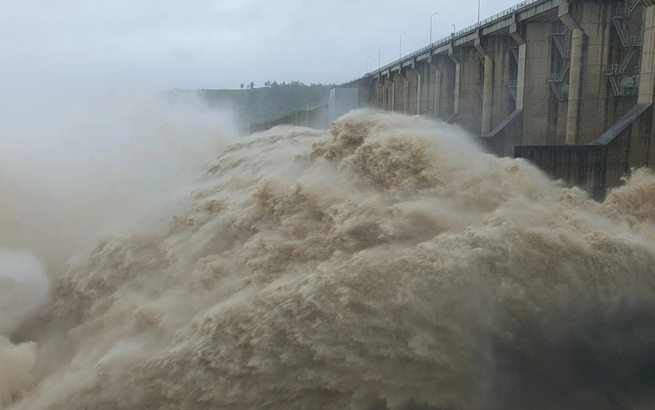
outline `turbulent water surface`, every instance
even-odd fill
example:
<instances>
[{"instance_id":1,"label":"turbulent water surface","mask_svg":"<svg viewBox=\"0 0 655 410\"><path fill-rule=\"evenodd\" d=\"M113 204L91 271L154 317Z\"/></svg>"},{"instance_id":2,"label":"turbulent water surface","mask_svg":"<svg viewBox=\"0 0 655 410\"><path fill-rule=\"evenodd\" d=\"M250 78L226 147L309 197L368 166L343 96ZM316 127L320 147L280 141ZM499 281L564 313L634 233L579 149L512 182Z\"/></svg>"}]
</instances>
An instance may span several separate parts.
<instances>
[{"instance_id":1,"label":"turbulent water surface","mask_svg":"<svg viewBox=\"0 0 655 410\"><path fill-rule=\"evenodd\" d=\"M72 216L65 197L43 193L68 184L22 193L40 185L12 182L10 172L1 187L19 198L5 203L1 223L13 235L3 235L7 249L0 253L0 333L0 405L10 409L505 409L647 409L655 406L655 177L646 170L637 171L603 203L592 202L582 191L555 184L527 162L484 154L464 132L445 124L396 115L359 111L336 120L330 132L283 126L230 143L220 124L209 121L173 123L164 115L165 128L148 129L148 136L172 130L208 149L193 150L195 163L209 161L205 168L162 194L136 200L123 192L116 200L111 184L93 185L98 201L78 201ZM118 212L85 211L85 229L65 230L84 209L107 209L107 203L130 210L131 219L115 218ZM176 161L152 160L144 153L130 160L163 172ZM122 164L103 160L96 172L121 172ZM122 220L107 231L104 221ZM49 233L57 222L58 237Z\"/></svg>"}]
</instances>

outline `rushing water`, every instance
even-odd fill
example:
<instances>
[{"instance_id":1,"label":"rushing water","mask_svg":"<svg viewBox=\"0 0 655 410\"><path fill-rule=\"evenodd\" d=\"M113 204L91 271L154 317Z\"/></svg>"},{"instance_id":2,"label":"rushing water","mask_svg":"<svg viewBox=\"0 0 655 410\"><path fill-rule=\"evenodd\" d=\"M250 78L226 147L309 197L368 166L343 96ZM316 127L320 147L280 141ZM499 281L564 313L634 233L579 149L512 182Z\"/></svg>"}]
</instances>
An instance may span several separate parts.
<instances>
[{"instance_id":1,"label":"rushing water","mask_svg":"<svg viewBox=\"0 0 655 410\"><path fill-rule=\"evenodd\" d=\"M192 178L190 174L143 200L109 191L91 179L97 200L75 202L76 215L86 210L84 227L67 233L65 227L77 218L66 212L37 215L44 203L17 214L47 224L30 224L28 236L20 222L6 216L1 220L23 239L5 245L28 250L0 253L2 310L12 310L3 293L7 285L24 306L0 324L6 338L0 345L0 403L9 409L498 409L643 409L655 407L655 177L646 170L637 171L602 204L589 200L585 193L553 182L524 160L499 158L483 153L467 135L453 126L405 116L359 111L338 119L329 132L283 126L230 143L228 136L211 145L207 136L232 135L210 120L171 123L168 115L156 118L167 126L154 129L169 134L172 127L193 145L199 136L207 151L194 150L194 165L210 154L215 158ZM163 172L174 163L175 148L170 160L144 159L143 170ZM125 204L121 212L88 212L88 206L108 203ZM20 192L34 187L7 182L20 198L41 198ZM102 172L119 163L105 161L82 164ZM107 221L128 209L129 218L107 230ZM57 221L64 233L54 238L47 229ZM67 209L67 200L56 195L58 208ZM46 275L33 255L44 260ZM36 316L24 316L39 306Z\"/></svg>"}]
</instances>

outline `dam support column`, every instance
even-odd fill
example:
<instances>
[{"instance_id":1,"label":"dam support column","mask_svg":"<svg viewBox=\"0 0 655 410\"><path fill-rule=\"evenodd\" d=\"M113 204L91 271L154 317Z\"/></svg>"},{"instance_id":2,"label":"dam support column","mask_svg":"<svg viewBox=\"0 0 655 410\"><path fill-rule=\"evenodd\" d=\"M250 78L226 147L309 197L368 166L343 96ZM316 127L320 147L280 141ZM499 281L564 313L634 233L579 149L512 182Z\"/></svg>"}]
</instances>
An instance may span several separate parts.
<instances>
[{"instance_id":1,"label":"dam support column","mask_svg":"<svg viewBox=\"0 0 655 410\"><path fill-rule=\"evenodd\" d=\"M434 80L434 84L433 91L434 89L433 105L433 109L432 113L434 118L439 120L441 112L442 84L442 79L443 73L435 63L433 60L436 58L432 55L430 62L428 63L430 68L434 74L433 76Z\"/></svg>"},{"instance_id":2,"label":"dam support column","mask_svg":"<svg viewBox=\"0 0 655 410\"><path fill-rule=\"evenodd\" d=\"M652 106L655 101L655 12L655 0L642 1L645 5L644 16L643 37L640 76L640 81L638 91L637 104ZM644 162L652 168L655 163L655 144L652 143L655 138L655 126L652 125L655 121L655 109L651 115L642 126L644 130L641 143L632 144L637 148L647 152Z\"/></svg>"},{"instance_id":3,"label":"dam support column","mask_svg":"<svg viewBox=\"0 0 655 410\"><path fill-rule=\"evenodd\" d=\"M454 54L453 48L451 47L448 52L449 58L455 63L454 80L453 109L452 113L446 120L446 122L451 123L456 120L459 113L460 98L461 84L461 64Z\"/></svg>"},{"instance_id":4,"label":"dam support column","mask_svg":"<svg viewBox=\"0 0 655 410\"><path fill-rule=\"evenodd\" d=\"M578 117L580 108L580 88L582 64L582 43L583 35L581 29L574 29L572 32L571 55L571 63L569 85L569 94L567 115L566 136L566 144L577 144Z\"/></svg>"},{"instance_id":5,"label":"dam support column","mask_svg":"<svg viewBox=\"0 0 655 410\"><path fill-rule=\"evenodd\" d=\"M410 80L410 85L414 91L414 95L410 97L410 114L415 115L420 115L421 113L422 84L422 76L420 72L416 69L416 61L412 65L412 66L407 75Z\"/></svg>"},{"instance_id":6,"label":"dam support column","mask_svg":"<svg viewBox=\"0 0 655 410\"><path fill-rule=\"evenodd\" d=\"M560 5L559 12L559 18L572 33L569 81L569 87L565 144L576 144L577 140L580 105L581 77L583 61L582 54L583 37L584 33L580 27L568 13L569 3L565 2Z\"/></svg>"},{"instance_id":7,"label":"dam support column","mask_svg":"<svg viewBox=\"0 0 655 410\"><path fill-rule=\"evenodd\" d=\"M394 86L392 94L393 94L392 101L393 99L393 107L392 111L402 113L406 113L407 101L406 95L407 87L407 80L401 73L393 74L393 78L392 82Z\"/></svg>"},{"instance_id":8,"label":"dam support column","mask_svg":"<svg viewBox=\"0 0 655 410\"><path fill-rule=\"evenodd\" d=\"M381 109L383 108L384 100L384 88L381 77L376 75L376 79L374 87L375 87L374 92L374 102L373 107L376 109Z\"/></svg>"},{"instance_id":9,"label":"dam support column","mask_svg":"<svg viewBox=\"0 0 655 410\"><path fill-rule=\"evenodd\" d=\"M391 78L388 77L384 79L385 95L385 100L384 109L392 112L394 111L395 89L395 84Z\"/></svg>"},{"instance_id":10,"label":"dam support column","mask_svg":"<svg viewBox=\"0 0 655 410\"><path fill-rule=\"evenodd\" d=\"M384 86L383 79L378 77L375 81L374 98L373 107L377 109L385 109L385 94L384 96L386 90Z\"/></svg>"},{"instance_id":11,"label":"dam support column","mask_svg":"<svg viewBox=\"0 0 655 410\"><path fill-rule=\"evenodd\" d=\"M475 46L478 51L483 56L484 60L483 92L482 95L482 112L481 129L480 133L484 136L489 134L491 130L493 91L493 71L494 65L493 60L489 54L484 49L481 45L480 36L475 41Z\"/></svg>"},{"instance_id":12,"label":"dam support column","mask_svg":"<svg viewBox=\"0 0 655 410\"><path fill-rule=\"evenodd\" d=\"M417 115L418 113L417 109L420 105L420 73L412 67L405 69L404 78L406 79L404 97L405 101L405 109L404 113L408 115Z\"/></svg>"},{"instance_id":13,"label":"dam support column","mask_svg":"<svg viewBox=\"0 0 655 410\"><path fill-rule=\"evenodd\" d=\"M513 23L510 27L510 35L513 41L519 45L516 51L516 67L515 92L514 97L515 105L513 110L490 132L489 136L492 137L491 148L495 154L510 157L514 157L514 147L522 142L523 124L523 113L525 97L526 77L526 55L527 47L524 38L519 34L517 24ZM510 49L510 53L514 56L514 51Z\"/></svg>"},{"instance_id":14,"label":"dam support column","mask_svg":"<svg viewBox=\"0 0 655 410\"><path fill-rule=\"evenodd\" d=\"M533 145L544 145L560 143L554 137L555 133L550 131L556 121L556 116L551 105L551 93L548 83L552 62L550 33L552 33L552 23L536 22L527 22L523 27L522 37L526 43L524 103L523 127L520 144Z\"/></svg>"},{"instance_id":15,"label":"dam support column","mask_svg":"<svg viewBox=\"0 0 655 410\"><path fill-rule=\"evenodd\" d=\"M516 94L516 110L523 110L524 106L526 75L526 43L522 36L519 34L517 25L515 22L510 28L510 34L513 39L518 45L517 79Z\"/></svg>"},{"instance_id":16,"label":"dam support column","mask_svg":"<svg viewBox=\"0 0 655 410\"><path fill-rule=\"evenodd\" d=\"M403 75L402 68L397 77L401 78L402 86L402 93L399 95L401 99L402 109L403 114L408 114L409 96L409 81L406 75L407 74Z\"/></svg>"},{"instance_id":17,"label":"dam support column","mask_svg":"<svg viewBox=\"0 0 655 410\"><path fill-rule=\"evenodd\" d=\"M461 64L459 86L459 98L457 118L455 122L471 133L480 135L482 127L482 106L484 70L483 63L478 50L471 44L469 45L463 45L455 49L455 55Z\"/></svg>"},{"instance_id":18,"label":"dam support column","mask_svg":"<svg viewBox=\"0 0 655 410\"><path fill-rule=\"evenodd\" d=\"M640 81L638 91L638 104L651 104L654 102L655 84L655 1L650 0L646 4L643 37L642 53L640 75Z\"/></svg>"}]
</instances>

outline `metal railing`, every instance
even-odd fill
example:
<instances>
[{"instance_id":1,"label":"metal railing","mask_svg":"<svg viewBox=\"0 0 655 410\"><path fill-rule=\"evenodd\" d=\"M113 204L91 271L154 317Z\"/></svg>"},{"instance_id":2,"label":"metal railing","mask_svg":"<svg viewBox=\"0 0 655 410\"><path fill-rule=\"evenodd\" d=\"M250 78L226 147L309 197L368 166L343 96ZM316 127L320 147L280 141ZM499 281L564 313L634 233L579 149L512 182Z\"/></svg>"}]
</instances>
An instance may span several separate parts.
<instances>
[{"instance_id":1,"label":"metal railing","mask_svg":"<svg viewBox=\"0 0 655 410\"><path fill-rule=\"evenodd\" d=\"M620 67L621 71L621 72L625 72L625 70L627 67L631 59L634 55L636 53L636 49L634 48L630 48L626 50L628 51L624 57Z\"/></svg>"},{"instance_id":2,"label":"metal railing","mask_svg":"<svg viewBox=\"0 0 655 410\"><path fill-rule=\"evenodd\" d=\"M559 23L554 26L554 27L551 34L554 35L563 35L567 33L568 32L568 28L563 24Z\"/></svg>"},{"instance_id":3,"label":"metal railing","mask_svg":"<svg viewBox=\"0 0 655 410\"><path fill-rule=\"evenodd\" d=\"M625 47L633 47L641 45L641 39L639 36L629 35L627 33L626 23L620 20L614 19L613 22L615 27L617 31L622 44Z\"/></svg>"},{"instance_id":4,"label":"metal railing","mask_svg":"<svg viewBox=\"0 0 655 410\"><path fill-rule=\"evenodd\" d=\"M638 95L639 90L638 87L623 87L619 82L616 76L609 76L610 83L614 92L615 96L633 96Z\"/></svg>"},{"instance_id":5,"label":"metal railing","mask_svg":"<svg viewBox=\"0 0 655 410\"><path fill-rule=\"evenodd\" d=\"M609 64L605 66L605 69L606 75L618 75L623 73L622 64Z\"/></svg>"},{"instance_id":6,"label":"metal railing","mask_svg":"<svg viewBox=\"0 0 655 410\"><path fill-rule=\"evenodd\" d=\"M570 42L564 42L563 38L567 33L553 33L552 38L562 58L566 59L570 58L571 51L570 46Z\"/></svg>"},{"instance_id":7,"label":"metal railing","mask_svg":"<svg viewBox=\"0 0 655 410\"><path fill-rule=\"evenodd\" d=\"M552 82L562 82L566 76L569 70L571 65L570 60L565 60L560 72L555 73L551 73L550 76L549 81Z\"/></svg>"},{"instance_id":8,"label":"metal railing","mask_svg":"<svg viewBox=\"0 0 655 410\"><path fill-rule=\"evenodd\" d=\"M636 52L634 48L630 48L626 54L623 58L622 62L619 64L609 64L605 66L606 75L620 75L624 74L627 67L630 61ZM636 66L633 71L637 74L639 73L639 66Z\"/></svg>"},{"instance_id":9,"label":"metal railing","mask_svg":"<svg viewBox=\"0 0 655 410\"><path fill-rule=\"evenodd\" d=\"M628 6L627 15L630 15L631 13L636 7L640 2L640 0L632 0L632 1Z\"/></svg>"},{"instance_id":10,"label":"metal railing","mask_svg":"<svg viewBox=\"0 0 655 410\"><path fill-rule=\"evenodd\" d=\"M614 8L612 18L625 18L629 16L636 7L639 4L640 0L631 0L631 2L626 6L619 6Z\"/></svg>"},{"instance_id":11,"label":"metal railing","mask_svg":"<svg viewBox=\"0 0 655 410\"><path fill-rule=\"evenodd\" d=\"M515 62L517 62L518 64L519 58L519 54L518 47L510 47L510 50Z\"/></svg>"},{"instance_id":12,"label":"metal railing","mask_svg":"<svg viewBox=\"0 0 655 410\"><path fill-rule=\"evenodd\" d=\"M514 13L530 5L545 0L527 0L502 11L475 24L453 33L436 41L433 42L427 46L406 55L376 70L373 70L365 74L362 78L367 77L376 73L380 73L403 62L422 54L434 48L448 43L454 39L460 37L464 34L471 32L498 19Z\"/></svg>"},{"instance_id":13,"label":"metal railing","mask_svg":"<svg viewBox=\"0 0 655 410\"><path fill-rule=\"evenodd\" d=\"M561 88L560 89L561 85L560 83L551 82L549 83L554 94L557 100L563 101L568 100L568 90L565 90Z\"/></svg>"},{"instance_id":14,"label":"metal railing","mask_svg":"<svg viewBox=\"0 0 655 410\"><path fill-rule=\"evenodd\" d=\"M551 73L548 81L551 82L562 82L566 76L567 74L567 72L563 72L559 73Z\"/></svg>"}]
</instances>

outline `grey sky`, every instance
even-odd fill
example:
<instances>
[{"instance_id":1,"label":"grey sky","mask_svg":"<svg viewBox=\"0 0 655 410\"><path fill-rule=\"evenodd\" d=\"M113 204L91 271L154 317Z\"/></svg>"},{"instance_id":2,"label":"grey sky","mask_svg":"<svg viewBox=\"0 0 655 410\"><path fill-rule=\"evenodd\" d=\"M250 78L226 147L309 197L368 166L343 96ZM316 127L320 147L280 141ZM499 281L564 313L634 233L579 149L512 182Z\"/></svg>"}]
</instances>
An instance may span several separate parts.
<instances>
[{"instance_id":1,"label":"grey sky","mask_svg":"<svg viewBox=\"0 0 655 410\"><path fill-rule=\"evenodd\" d=\"M0 91L33 87L43 90L70 88L105 91L127 89L157 90L175 88L238 88L240 84L252 81L259 87L267 80L337 83L356 78L364 74L367 62L370 70L378 66L378 50L381 45L381 65L388 63L398 58L400 34L404 32L401 51L405 54L429 44L430 14L438 12L433 21L433 40L446 36L453 30L453 23L458 30L477 22L477 1L415 0L410 2L349 0L278 0L272 1L252 0L0 0ZM490 1L481 0L481 15L483 19L515 4L515 0Z\"/></svg>"}]
</instances>

